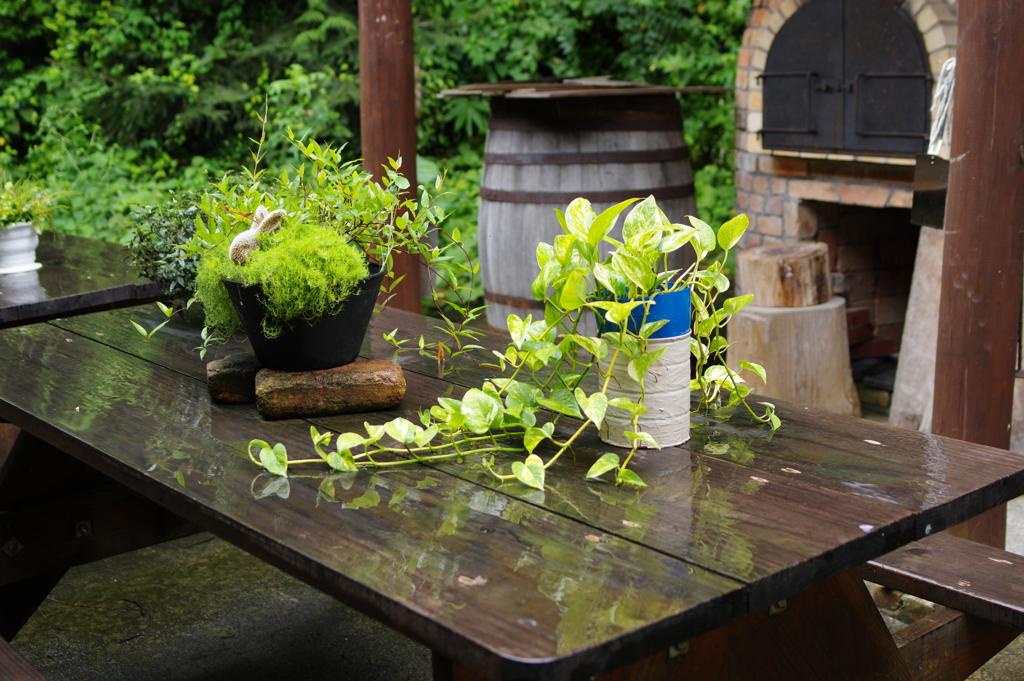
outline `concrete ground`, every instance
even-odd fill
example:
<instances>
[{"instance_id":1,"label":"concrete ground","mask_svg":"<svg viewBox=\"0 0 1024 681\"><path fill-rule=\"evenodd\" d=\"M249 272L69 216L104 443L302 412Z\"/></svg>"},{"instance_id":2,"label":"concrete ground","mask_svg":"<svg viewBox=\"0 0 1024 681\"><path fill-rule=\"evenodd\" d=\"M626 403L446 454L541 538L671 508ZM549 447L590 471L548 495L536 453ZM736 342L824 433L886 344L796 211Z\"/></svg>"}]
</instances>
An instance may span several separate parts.
<instances>
[{"instance_id":1,"label":"concrete ground","mask_svg":"<svg viewBox=\"0 0 1024 681\"><path fill-rule=\"evenodd\" d=\"M207 533L71 569L11 644L52 681L199 681L203 680L290 681L294 680L427 681L431 678L430 651ZM1024 681L1024 636L1020 638L971 677L973 681ZM1007 549L1024 555L1024 497L1010 504Z\"/></svg>"}]
</instances>

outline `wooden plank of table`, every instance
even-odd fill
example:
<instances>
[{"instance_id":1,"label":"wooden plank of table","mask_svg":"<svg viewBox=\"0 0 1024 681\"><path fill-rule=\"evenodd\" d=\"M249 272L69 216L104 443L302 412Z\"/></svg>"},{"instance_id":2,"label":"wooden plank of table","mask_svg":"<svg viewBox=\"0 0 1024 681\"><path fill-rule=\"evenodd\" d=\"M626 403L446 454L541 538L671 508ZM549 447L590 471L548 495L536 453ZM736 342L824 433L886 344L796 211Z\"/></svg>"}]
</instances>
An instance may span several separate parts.
<instances>
[{"instance_id":1,"label":"wooden plank of table","mask_svg":"<svg viewBox=\"0 0 1024 681\"><path fill-rule=\"evenodd\" d=\"M637 454L633 467L650 486L642 490L586 481L583 474L607 448L592 437L578 441L572 458L567 457L547 472L548 491L541 493L517 484L501 485L475 460L433 466L454 476L491 488L604 531L750 584L749 600L755 610L812 585L824 577L836 575L913 539L913 514L904 508L831 490L822 490L789 474L773 471L757 475L731 461L709 465L707 459L684 448ZM398 408L379 413L342 415L309 420L323 430L362 432L364 421L376 425L400 416L416 421L418 409L444 394L461 394L442 380L407 371L407 397ZM189 344L171 335L148 342L141 350L138 342L122 345L127 351L151 358L198 378L205 374L194 353L182 355ZM100 317L69 320L61 324L125 344L123 326L111 316L105 327ZM764 432L753 428L742 437L763 440ZM295 458L312 451L308 441ZM690 490L707 490L706 494L691 494Z\"/></svg>"},{"instance_id":2,"label":"wooden plank of table","mask_svg":"<svg viewBox=\"0 0 1024 681\"><path fill-rule=\"evenodd\" d=\"M490 677L582 678L638 659L738 617L746 608L745 588L738 582L443 472L420 467L361 475L329 475L317 469L285 479L259 474L244 452L249 439L256 436L301 451L309 441L308 424L300 421L263 422L250 406L224 407L209 404L203 382L46 324L0 332L0 353L7 363L0 379L0 416L34 433L119 482L332 595L380 619L458 663Z\"/></svg>"},{"instance_id":3,"label":"wooden plank of table","mask_svg":"<svg viewBox=\"0 0 1024 681\"><path fill-rule=\"evenodd\" d=\"M584 481L584 472L609 447L584 439L574 449L574 454L548 471L548 493L539 495L520 485L501 485L501 491L612 533L752 584L750 597L755 609L857 565L915 539L948 526L998 498L1012 498L1021 484L1021 458L1014 454L884 427L869 422L780 405L785 427L772 439L740 412L723 419L695 415L694 439L682 447L638 454L632 467L650 486L640 491ZM311 419L322 429L362 431L363 421L377 424L401 415L415 421L415 408L451 391L447 384L426 377L436 363L415 353L405 354L408 388L414 399L389 412ZM118 346L199 377L203 371L183 339L170 336L143 350L115 330ZM477 465L437 464L439 470L493 488L498 483ZM404 333L431 333L422 320L404 313L378 316L377 330L400 321ZM69 320L65 325L89 333L118 324L98 317ZM466 371L445 371L446 380L465 381L467 375L482 379L484 369L463 361ZM695 499L680 493L680 479L714 491ZM369 337L365 348L391 350L384 342ZM921 470L944 475L942 484L921 475ZM942 470L929 465L929 456L944 461ZM738 558L756 554L756 563ZM926 523L913 519L923 513Z\"/></svg>"},{"instance_id":4,"label":"wooden plank of table","mask_svg":"<svg viewBox=\"0 0 1024 681\"><path fill-rule=\"evenodd\" d=\"M31 666L9 643L0 638L0 681L46 681L45 677Z\"/></svg>"},{"instance_id":5,"label":"wooden plank of table","mask_svg":"<svg viewBox=\"0 0 1024 681\"><path fill-rule=\"evenodd\" d=\"M927 536L995 505L1024 494L1024 457L1020 454L778 402L784 425L776 438L770 438L743 412L693 416L692 440L682 447L710 459L738 464L763 477L770 474L802 480L816 487L901 506L919 515L914 538ZM414 351L395 354L394 348L380 337L398 327L406 337L426 336L428 341L441 337L427 317L389 310L374 316L363 349L363 356L387 358L399 362L405 371L427 376L443 376L444 380L465 387L475 387L498 372L482 365L487 353L473 353L477 363L464 359L450 361L440 368L435 360ZM60 322L64 327L85 334L107 333L105 342L201 377L204 370L190 349L195 339L182 329L173 332L181 336L150 340L154 347L145 349L132 337L127 323L116 324L99 315ZM497 347L508 338L485 331L481 344ZM239 346L225 347L220 353L236 352ZM751 437L751 432L761 432L764 437ZM155 316L144 323L157 324Z\"/></svg>"},{"instance_id":6,"label":"wooden plank of table","mask_svg":"<svg viewBox=\"0 0 1024 681\"><path fill-rule=\"evenodd\" d=\"M163 287L140 278L128 265L129 250L121 245L50 231L41 235L36 259L44 266L34 272L0 275L0 328L40 322L60 317L142 304L167 297Z\"/></svg>"}]
</instances>

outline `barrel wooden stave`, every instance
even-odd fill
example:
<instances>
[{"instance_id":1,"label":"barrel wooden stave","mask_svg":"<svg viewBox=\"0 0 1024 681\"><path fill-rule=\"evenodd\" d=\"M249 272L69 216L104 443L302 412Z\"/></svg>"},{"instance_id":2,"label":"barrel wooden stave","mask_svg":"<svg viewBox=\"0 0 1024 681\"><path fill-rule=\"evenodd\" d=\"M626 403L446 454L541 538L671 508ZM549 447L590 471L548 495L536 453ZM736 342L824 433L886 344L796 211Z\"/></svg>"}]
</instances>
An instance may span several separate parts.
<instances>
[{"instance_id":1,"label":"barrel wooden stave","mask_svg":"<svg viewBox=\"0 0 1024 681\"><path fill-rule=\"evenodd\" d=\"M532 312L536 319L542 312L542 305L532 297L531 283L540 271L535 258L536 244L541 241L551 242L560 231L553 209L564 210L570 200L578 196L598 198L601 192L625 193L613 201L591 201L597 213L627 197L645 198L650 194L674 187L685 196L658 200L659 205L672 222L684 222L686 215L696 215L696 203L692 188L693 178L682 130L566 131L511 130L500 129L488 131L479 220L480 268L488 301L487 323L494 329L506 330L508 314L523 316ZM614 163L522 163L525 155L540 154L553 158L582 154L662 151L676 149L680 160L669 161ZM486 198L494 189L504 194L557 192L564 195L558 202L538 200L534 202L513 202ZM671 261L671 267L687 267L694 259L685 246ZM505 154L505 159L518 162L487 163L487 157ZM621 236L621 216L613 236Z\"/></svg>"}]
</instances>

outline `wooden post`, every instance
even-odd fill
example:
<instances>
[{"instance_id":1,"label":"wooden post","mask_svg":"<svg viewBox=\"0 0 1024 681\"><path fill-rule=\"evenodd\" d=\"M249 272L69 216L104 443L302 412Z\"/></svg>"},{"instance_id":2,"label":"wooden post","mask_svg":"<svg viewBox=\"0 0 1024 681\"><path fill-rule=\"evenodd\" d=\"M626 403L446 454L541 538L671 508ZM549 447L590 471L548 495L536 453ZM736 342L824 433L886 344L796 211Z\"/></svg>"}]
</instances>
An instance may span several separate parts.
<instances>
[{"instance_id":1,"label":"wooden post","mask_svg":"<svg viewBox=\"0 0 1024 681\"><path fill-rule=\"evenodd\" d=\"M946 213L944 254L933 411L933 433L1006 449L1009 445L1016 349L1021 308L1024 212L1024 61L1019 50L1024 43L1024 3L963 0L959 3L956 88L954 98L951 161ZM1005 541L1005 506L951 529L952 534L1002 548Z\"/></svg>"},{"instance_id":2,"label":"wooden post","mask_svg":"<svg viewBox=\"0 0 1024 681\"><path fill-rule=\"evenodd\" d=\"M402 158L401 172L410 182L413 197L417 186L416 169L416 134L412 19L410 0L359 0L361 131L364 169L379 178L388 158ZM421 312L421 268L412 257L402 254L395 257L395 276L406 275L390 305L403 310Z\"/></svg>"}]
</instances>

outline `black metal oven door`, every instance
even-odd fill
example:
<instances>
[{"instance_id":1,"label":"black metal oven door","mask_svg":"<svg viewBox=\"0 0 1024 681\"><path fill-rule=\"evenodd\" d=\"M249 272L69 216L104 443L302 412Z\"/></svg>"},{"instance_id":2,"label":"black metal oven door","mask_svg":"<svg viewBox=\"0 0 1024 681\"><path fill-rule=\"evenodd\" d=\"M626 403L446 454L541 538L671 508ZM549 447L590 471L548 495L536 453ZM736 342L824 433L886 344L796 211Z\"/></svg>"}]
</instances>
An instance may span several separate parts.
<instances>
[{"instance_id":1,"label":"black metal oven door","mask_svg":"<svg viewBox=\"0 0 1024 681\"><path fill-rule=\"evenodd\" d=\"M765 148L879 155L911 155L924 151L929 123L928 112L931 84L923 42L911 17L891 0L812 0L795 13L779 32L772 45L761 80L763 84L763 113L762 144Z\"/></svg>"}]
</instances>

